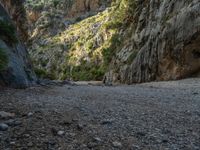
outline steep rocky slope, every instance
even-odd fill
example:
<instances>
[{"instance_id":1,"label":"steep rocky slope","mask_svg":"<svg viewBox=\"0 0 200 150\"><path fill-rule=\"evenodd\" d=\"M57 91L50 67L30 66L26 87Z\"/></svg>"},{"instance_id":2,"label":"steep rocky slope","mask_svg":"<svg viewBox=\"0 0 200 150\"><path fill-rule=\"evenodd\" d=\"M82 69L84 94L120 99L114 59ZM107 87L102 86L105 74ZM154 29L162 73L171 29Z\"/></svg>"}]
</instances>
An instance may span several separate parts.
<instances>
[{"instance_id":1,"label":"steep rocky slope","mask_svg":"<svg viewBox=\"0 0 200 150\"><path fill-rule=\"evenodd\" d=\"M117 28L122 22L121 18L122 14L116 9L116 6L109 7L111 3L109 0L93 1L88 1L87 8L83 4L87 1L81 0L83 1L75 1L69 8L62 12L66 16L55 17L60 21L55 21L53 16L52 18L52 13L48 13L51 17L45 17L45 21L41 21L42 16L36 19L36 23L43 23L42 27L37 25L35 29L31 31L32 35L32 44L29 49L35 65L36 71L39 75L43 77L47 77L53 79L62 79L85 80L102 80L106 69L103 58L102 53L103 49L110 46L111 41L118 41L117 32ZM48 9L53 9L53 7L48 6ZM42 8L42 14L46 13ZM99 6L97 7L94 10L94 6ZM50 23L51 25L45 26ZM43 5L44 8L47 5ZM109 8L104 8L106 6ZM64 24L64 28L62 27Z\"/></svg>"},{"instance_id":2,"label":"steep rocky slope","mask_svg":"<svg viewBox=\"0 0 200 150\"><path fill-rule=\"evenodd\" d=\"M199 10L200 4L198 0L191 1L181 0L165 0L161 1L153 0L121 0L113 1L110 7L109 1L75 1L70 5L69 1L65 1L51 3L57 8L64 6L66 11L61 11L61 15L57 15L53 17L52 13L47 13L42 9L41 14L47 15L48 17L36 19L36 23L43 22L42 26L37 24L32 33L31 31L33 44L30 47L30 52L36 67L36 71L40 76L55 79L94 80L103 80L108 83L115 82L127 83L144 82L155 80L165 80L178 79L188 77L200 71L200 51L199 40L200 14ZM97 7L100 2L103 2L105 7ZM52 6L48 5L52 12L56 12ZM52 30L45 33L46 30ZM68 5L63 5L64 2Z\"/></svg>"},{"instance_id":3,"label":"steep rocky slope","mask_svg":"<svg viewBox=\"0 0 200 150\"><path fill-rule=\"evenodd\" d=\"M21 27L17 25L17 24L19 20L17 19L23 19L21 18L16 19L18 20L12 19L16 22L11 21L10 16L12 16L10 12L11 9L6 9L8 8L12 8L7 5L10 2L3 3L6 1L0 1L1 2L0 7L0 85L9 86L19 88L23 88L28 86L32 84L36 79L34 72L32 71L32 67L25 47L20 41L19 35L16 30L16 27ZM16 8L18 4L16 0L15 3L12 3L14 12L12 12L13 14L18 12ZM18 28L20 31L23 31L23 28ZM23 32L20 32L22 36L23 34L24 36Z\"/></svg>"},{"instance_id":4,"label":"steep rocky slope","mask_svg":"<svg viewBox=\"0 0 200 150\"><path fill-rule=\"evenodd\" d=\"M127 43L123 44L123 48L119 49L112 61L111 69L106 76L106 81L117 81L129 83L150 81L155 80L165 80L178 79L188 77L196 73L200 72L200 39L199 35L200 29L200 0L195 0L191 1L185 0L165 0L161 1L153 0L148 0L144 1L140 0L137 3L137 8L134 12L135 16L131 28L135 27L130 35ZM129 57L133 57L130 62L130 64L126 63ZM129 31L124 31L129 34Z\"/></svg>"},{"instance_id":5,"label":"steep rocky slope","mask_svg":"<svg viewBox=\"0 0 200 150\"><path fill-rule=\"evenodd\" d=\"M25 2L25 6L27 13L27 14L29 21L30 29L31 41L32 39L34 43L42 42L37 39L41 39L39 40L44 39L40 37L53 36L57 34L58 34L67 28L69 25L84 19L95 14L97 13L95 12L101 11L105 9L110 0L59 0L61 1L55 0L48 0L44 1L40 0L28 0Z\"/></svg>"},{"instance_id":6,"label":"steep rocky slope","mask_svg":"<svg viewBox=\"0 0 200 150\"><path fill-rule=\"evenodd\" d=\"M80 37L85 38L83 34L81 34L82 31L86 32L91 32L87 27L95 25L95 21L90 23L88 22L82 26L77 29L79 22L104 10L111 4L110 0L76 0L72 1L70 0L54 1L50 0L43 2L40 0L34 1L30 0L26 1L25 5L30 26L29 30L30 32L30 41L29 51L31 54L33 61L35 65L35 70L38 75L42 77L47 77L51 79L64 79L71 78L70 71L71 66L73 68L73 65L69 64L67 58L73 58L70 56L68 56L72 46L77 44ZM79 76L73 74L73 79L85 80L86 79L95 79L97 75L90 75L90 77L87 77L89 73L85 72L80 74L83 74ZM71 31L71 37L68 33L66 37L64 36L68 31ZM103 74L102 71L97 71L102 78ZM70 40L63 41L64 37ZM83 58L80 56L79 60ZM62 41L59 41L62 37ZM98 19L102 22L103 20ZM96 25L97 27L100 25ZM76 35L72 35L74 33ZM77 70L73 69L71 70Z\"/></svg>"}]
</instances>

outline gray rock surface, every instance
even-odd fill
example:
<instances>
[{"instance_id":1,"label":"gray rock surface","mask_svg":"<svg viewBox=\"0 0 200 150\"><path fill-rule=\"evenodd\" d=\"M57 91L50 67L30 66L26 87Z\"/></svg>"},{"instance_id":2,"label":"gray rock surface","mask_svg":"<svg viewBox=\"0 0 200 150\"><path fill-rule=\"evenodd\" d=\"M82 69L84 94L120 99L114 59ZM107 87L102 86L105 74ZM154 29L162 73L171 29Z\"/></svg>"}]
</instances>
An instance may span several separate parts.
<instances>
[{"instance_id":1,"label":"gray rock surface","mask_svg":"<svg viewBox=\"0 0 200 150\"><path fill-rule=\"evenodd\" d=\"M0 119L7 119L12 118L16 115L13 113L6 112L4 111L0 111Z\"/></svg>"},{"instance_id":2,"label":"gray rock surface","mask_svg":"<svg viewBox=\"0 0 200 150\"><path fill-rule=\"evenodd\" d=\"M8 35L1 35L0 38L0 49L5 53L8 58L8 63L4 68L3 70L0 70L0 85L9 86L17 88L24 88L31 85L36 81L36 77L34 72L33 72L31 63L29 59L28 53L24 45L21 43L17 33L12 33L13 35L12 34L13 37L16 36L16 40L18 41L5 40L5 37L6 39ZM3 7L0 4L0 17L1 21L9 23L14 25L9 16Z\"/></svg>"},{"instance_id":3,"label":"gray rock surface","mask_svg":"<svg viewBox=\"0 0 200 150\"><path fill-rule=\"evenodd\" d=\"M145 82L155 80L173 80L188 77L199 72L200 72L200 35L199 37L200 29L200 0L164 0L160 1L156 0L146 0L148 1L139 0L135 2L138 3L133 15L129 15L134 19L133 20L127 32L129 41L128 39L125 44L117 53L115 58L113 60L110 71L106 75L106 79L107 83L114 82L132 83L139 82Z\"/></svg>"},{"instance_id":4,"label":"gray rock surface","mask_svg":"<svg viewBox=\"0 0 200 150\"><path fill-rule=\"evenodd\" d=\"M116 141L112 143L113 145L113 147L117 148L121 148L122 146L122 144L120 142Z\"/></svg>"}]
</instances>

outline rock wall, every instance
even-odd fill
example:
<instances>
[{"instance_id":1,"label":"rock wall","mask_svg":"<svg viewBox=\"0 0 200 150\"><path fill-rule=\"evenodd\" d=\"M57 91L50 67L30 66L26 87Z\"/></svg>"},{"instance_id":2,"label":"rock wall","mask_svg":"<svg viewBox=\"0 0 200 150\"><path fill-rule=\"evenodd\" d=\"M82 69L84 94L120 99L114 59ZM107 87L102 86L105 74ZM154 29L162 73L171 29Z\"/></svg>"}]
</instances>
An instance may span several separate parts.
<instances>
[{"instance_id":1,"label":"rock wall","mask_svg":"<svg viewBox=\"0 0 200 150\"><path fill-rule=\"evenodd\" d=\"M100 11L104 10L111 0L61 0L56 3L56 4L52 1L48 0L44 3L40 0L34 0L36 1L28 0L25 2L25 6L29 23L29 31L31 38L32 41L33 39L33 43L38 43L37 39L42 37L45 36L51 36L60 33L66 29L69 25L75 23L95 14Z\"/></svg>"},{"instance_id":2,"label":"rock wall","mask_svg":"<svg viewBox=\"0 0 200 150\"><path fill-rule=\"evenodd\" d=\"M136 3L137 8L132 16L134 18L127 31L123 31L124 38L128 38L124 44L122 49L121 47L111 61L110 69L105 76L105 82L109 83L112 82L135 83L146 82L156 80L174 80L192 76L194 74L200 72L200 0L194 0L190 1L188 0L139 0Z\"/></svg>"},{"instance_id":3,"label":"rock wall","mask_svg":"<svg viewBox=\"0 0 200 150\"><path fill-rule=\"evenodd\" d=\"M102 4L102 0L75 0L72 5L67 14L67 17L71 17L69 18L76 17L82 15L87 12L94 11L92 12L99 11L99 9L105 9L106 5L104 5ZM110 0L107 0L107 4L109 1Z\"/></svg>"},{"instance_id":4,"label":"rock wall","mask_svg":"<svg viewBox=\"0 0 200 150\"><path fill-rule=\"evenodd\" d=\"M6 7L3 7L0 3L0 62L4 65L0 65L0 85L13 87L16 88L24 88L31 85L35 83L36 79L35 73L32 70L32 66L29 59L27 51L25 47L20 41L19 36L16 31L15 24L14 24L6 10L5 11Z\"/></svg>"},{"instance_id":5,"label":"rock wall","mask_svg":"<svg viewBox=\"0 0 200 150\"><path fill-rule=\"evenodd\" d=\"M90 79L96 76L95 73L96 71L98 75L103 77L103 72L95 67L102 62L100 56L95 56L101 52L94 51L103 45L103 38L108 36L106 35L104 36L105 31L100 29L102 25L111 20L109 16L110 12L105 10L111 4L109 0L60 0L56 5L50 1L47 0L45 4L43 2L38 8L37 4L40 4L41 0L34 1L30 0L25 3L25 4L30 24L30 39L29 52L33 61L36 73L42 78L59 79L65 80L68 79L72 79L71 74L74 72L69 70L81 70L77 69L77 65L86 60L91 64L88 68L86 73L84 68L84 75L81 75L82 73L76 73L76 76L80 75L85 76L80 79L79 77L72 78L77 81L77 78L81 80L86 80L85 75ZM73 65L69 64L74 57L78 57L76 62L73 63ZM93 69L93 75L88 75L90 71L89 70ZM113 33L108 35L109 39ZM71 54L72 50L74 52Z\"/></svg>"},{"instance_id":6,"label":"rock wall","mask_svg":"<svg viewBox=\"0 0 200 150\"><path fill-rule=\"evenodd\" d=\"M28 38L28 23L25 10L23 4L24 1L22 0L0 0L0 4L4 7L7 12L12 20L13 22L14 20L15 25L17 28L18 34L20 35L21 41L22 39L25 43L26 42Z\"/></svg>"},{"instance_id":7,"label":"rock wall","mask_svg":"<svg viewBox=\"0 0 200 150\"><path fill-rule=\"evenodd\" d=\"M40 74L45 75L54 72L51 79L68 79L75 71L75 80L86 80L85 76L92 76L87 79L102 79L103 74L107 72L103 81L109 83L113 82L128 83L128 84L145 82L159 80L174 80L192 76L200 71L200 51L199 38L200 23L199 0L188 1L184 0L119 0L110 7L110 0L62 0L55 4L50 3L42 4L42 9L37 7L37 11L33 13L33 5L26 7L28 11L29 20L33 26L31 26L30 32L32 44L28 47L36 68ZM84 78L79 77L80 73ZM96 78L96 74L100 75Z\"/></svg>"}]
</instances>

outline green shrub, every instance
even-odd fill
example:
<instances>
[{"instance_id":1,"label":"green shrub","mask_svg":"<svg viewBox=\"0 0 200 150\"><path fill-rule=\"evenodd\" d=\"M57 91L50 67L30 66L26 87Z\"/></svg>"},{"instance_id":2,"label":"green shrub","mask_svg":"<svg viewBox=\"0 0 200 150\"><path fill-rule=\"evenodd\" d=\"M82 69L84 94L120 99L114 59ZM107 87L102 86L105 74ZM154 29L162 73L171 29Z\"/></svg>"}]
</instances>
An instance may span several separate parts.
<instances>
[{"instance_id":1,"label":"green shrub","mask_svg":"<svg viewBox=\"0 0 200 150\"><path fill-rule=\"evenodd\" d=\"M92 50L93 48L94 41L90 41L86 43L86 49L88 52Z\"/></svg>"},{"instance_id":2,"label":"green shrub","mask_svg":"<svg viewBox=\"0 0 200 150\"><path fill-rule=\"evenodd\" d=\"M117 49L121 44L121 42L119 38L119 35L118 34L114 34L111 39L110 42L110 46L106 48L103 48L102 55L103 53L104 65L108 66L107 65L111 62L113 56L114 56Z\"/></svg>"},{"instance_id":3,"label":"green shrub","mask_svg":"<svg viewBox=\"0 0 200 150\"><path fill-rule=\"evenodd\" d=\"M32 9L35 10L39 11L43 9L43 4L41 3L34 5Z\"/></svg>"},{"instance_id":4,"label":"green shrub","mask_svg":"<svg viewBox=\"0 0 200 150\"><path fill-rule=\"evenodd\" d=\"M106 71L107 70L103 67L101 66L99 67L95 67L91 69L91 72L93 76L94 80L103 80L103 77Z\"/></svg>"},{"instance_id":5,"label":"green shrub","mask_svg":"<svg viewBox=\"0 0 200 150\"><path fill-rule=\"evenodd\" d=\"M47 72L45 70L37 68L34 69L34 70L37 76L41 78L46 78L47 76Z\"/></svg>"},{"instance_id":6,"label":"green shrub","mask_svg":"<svg viewBox=\"0 0 200 150\"><path fill-rule=\"evenodd\" d=\"M128 56L127 63L130 65L136 57L138 53L135 51L133 52L132 53L129 57Z\"/></svg>"},{"instance_id":7,"label":"green shrub","mask_svg":"<svg viewBox=\"0 0 200 150\"><path fill-rule=\"evenodd\" d=\"M54 7L57 7L59 3L59 0L54 0L53 3Z\"/></svg>"},{"instance_id":8,"label":"green shrub","mask_svg":"<svg viewBox=\"0 0 200 150\"><path fill-rule=\"evenodd\" d=\"M75 81L85 81L98 80L102 80L105 73L105 69L101 66L97 66L93 64L95 63L87 63L86 61L82 61L81 65L77 66L73 66L73 67L74 68L70 69L72 66L65 66L63 69L63 73L64 73L61 78L61 80L69 79L73 79Z\"/></svg>"},{"instance_id":9,"label":"green shrub","mask_svg":"<svg viewBox=\"0 0 200 150\"><path fill-rule=\"evenodd\" d=\"M76 22L79 22L83 19L81 17L77 17L76 20Z\"/></svg>"},{"instance_id":10,"label":"green shrub","mask_svg":"<svg viewBox=\"0 0 200 150\"><path fill-rule=\"evenodd\" d=\"M49 79L52 80L56 79L55 74L54 73L50 73L43 69L38 68L34 68L34 70L36 74L39 78L45 79Z\"/></svg>"},{"instance_id":11,"label":"green shrub","mask_svg":"<svg viewBox=\"0 0 200 150\"><path fill-rule=\"evenodd\" d=\"M17 43L18 41L15 30L16 30L13 24L12 24L7 21L0 20L0 31L1 35L0 35L3 39L4 40L7 42L13 43Z\"/></svg>"}]
</instances>

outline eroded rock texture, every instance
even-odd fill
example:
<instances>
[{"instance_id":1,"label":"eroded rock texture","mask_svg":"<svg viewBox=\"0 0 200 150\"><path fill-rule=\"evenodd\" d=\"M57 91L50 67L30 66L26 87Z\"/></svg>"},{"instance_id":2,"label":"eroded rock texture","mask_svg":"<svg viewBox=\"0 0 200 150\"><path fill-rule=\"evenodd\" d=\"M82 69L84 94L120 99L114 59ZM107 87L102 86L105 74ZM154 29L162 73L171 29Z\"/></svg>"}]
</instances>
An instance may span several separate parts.
<instances>
[{"instance_id":1,"label":"eroded rock texture","mask_svg":"<svg viewBox=\"0 0 200 150\"><path fill-rule=\"evenodd\" d=\"M0 27L1 25L0 32L0 60L1 64L0 71L0 85L7 86L9 86L17 88L23 88L28 86L34 83L36 79L34 72L32 71L32 67L25 47L20 41L19 36L16 31L15 25L8 14L8 10L4 10L8 7L3 7L0 3Z\"/></svg>"},{"instance_id":2,"label":"eroded rock texture","mask_svg":"<svg viewBox=\"0 0 200 150\"><path fill-rule=\"evenodd\" d=\"M105 79L108 82L121 82L126 83L145 82L155 80L171 80L184 78L200 72L200 0L145 0L138 0L134 16L134 20L131 27L133 29L130 37L130 32L126 31L129 36L129 40L124 44L123 48L118 51L115 58L113 58L112 64L110 67L110 71L106 74ZM127 63L128 60L131 63Z\"/></svg>"},{"instance_id":3,"label":"eroded rock texture","mask_svg":"<svg viewBox=\"0 0 200 150\"><path fill-rule=\"evenodd\" d=\"M67 16L72 17L80 15L82 15L87 12L93 11L97 11L100 7L104 7L106 6L102 6L102 0L75 0L72 5L72 7L68 10L70 10L68 14L67 15Z\"/></svg>"},{"instance_id":4,"label":"eroded rock texture","mask_svg":"<svg viewBox=\"0 0 200 150\"><path fill-rule=\"evenodd\" d=\"M12 20L13 21L14 21L16 27L19 35L20 35L20 37L24 42L27 41L28 37L28 22L26 17L26 13L23 5L23 0L0 0L1 5L2 5L9 15Z\"/></svg>"},{"instance_id":5,"label":"eroded rock texture","mask_svg":"<svg viewBox=\"0 0 200 150\"><path fill-rule=\"evenodd\" d=\"M99 69L100 63L102 64L101 50L97 50L98 48L103 47L104 38L109 42L113 33L106 34L102 26L107 22L112 20L109 16L111 11L106 10L111 4L111 0L61 0L57 3L51 3L54 1L47 0L45 4L43 1L38 9L37 3L38 5L42 0L27 0L25 4L26 9L30 27L29 34L30 32L30 44L28 48L30 54L34 64L34 68L37 75L42 78L49 78L55 80L101 80L104 74L103 69ZM76 69L80 64L80 69ZM88 68L89 69L85 69L84 65ZM82 69L84 71L81 73Z\"/></svg>"},{"instance_id":6,"label":"eroded rock texture","mask_svg":"<svg viewBox=\"0 0 200 150\"><path fill-rule=\"evenodd\" d=\"M60 33L64 30L71 24L73 24L82 20L97 13L98 12L104 10L108 4L109 3L110 5L110 0L60 0L57 4L52 1L48 0L45 2L43 2L40 6L36 6L41 3L41 0L37 0L33 1L29 0L25 1L25 6L29 23L29 30L31 38L32 41L33 39L33 43L38 43L38 38L44 39L44 36L53 36Z\"/></svg>"}]
</instances>

